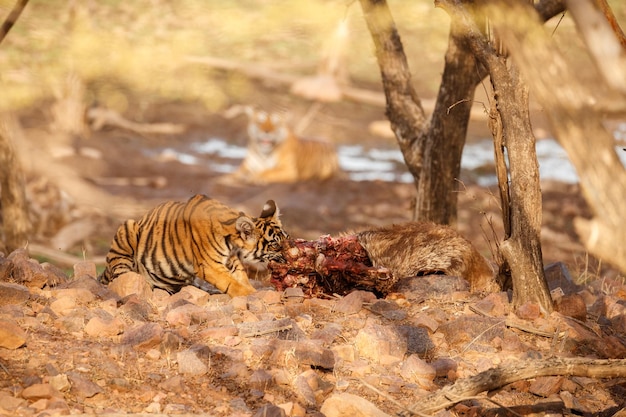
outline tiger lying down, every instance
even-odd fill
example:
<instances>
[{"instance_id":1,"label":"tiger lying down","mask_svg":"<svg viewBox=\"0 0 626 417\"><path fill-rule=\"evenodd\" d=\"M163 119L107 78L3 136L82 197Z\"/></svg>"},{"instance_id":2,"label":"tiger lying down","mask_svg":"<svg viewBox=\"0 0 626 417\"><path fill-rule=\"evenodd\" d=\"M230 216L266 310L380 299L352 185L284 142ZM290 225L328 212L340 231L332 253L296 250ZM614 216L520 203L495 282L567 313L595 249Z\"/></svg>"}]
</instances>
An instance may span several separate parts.
<instances>
[{"instance_id":1,"label":"tiger lying down","mask_svg":"<svg viewBox=\"0 0 626 417\"><path fill-rule=\"evenodd\" d=\"M424 222L412 222L382 227L336 238L324 235L314 242L289 238L279 219L279 211L273 200L267 201L259 217L255 218L232 209L217 201L197 194L186 202L166 202L151 210L138 221L128 220L119 227L106 259L107 265L99 280L105 285L126 272L140 273L153 288L161 288L173 294L186 285L193 285L196 278L205 281L232 297L249 294L255 291L248 278L247 269L268 269L271 275L271 282L277 290L296 285L304 287L309 296L325 293L345 294L356 288L370 289L384 295L390 292L399 279L431 273L441 273L460 276L468 280L472 291L498 291L499 287L495 280L495 270L483 256L463 237L450 227Z\"/></svg>"},{"instance_id":2,"label":"tiger lying down","mask_svg":"<svg viewBox=\"0 0 626 417\"><path fill-rule=\"evenodd\" d=\"M202 195L197 195L184 202L166 202L151 210L138 221L128 220L119 227L106 258L106 268L98 279L105 285L126 272L135 272L141 274L153 288L160 288L172 293L178 292L183 286L192 285L196 276L232 297L249 294L255 291L249 281L245 266L259 266L280 258L283 241L289 236L283 231L279 216L279 211L273 200L267 201L259 217L255 218L230 208L220 202Z\"/></svg>"}]
</instances>

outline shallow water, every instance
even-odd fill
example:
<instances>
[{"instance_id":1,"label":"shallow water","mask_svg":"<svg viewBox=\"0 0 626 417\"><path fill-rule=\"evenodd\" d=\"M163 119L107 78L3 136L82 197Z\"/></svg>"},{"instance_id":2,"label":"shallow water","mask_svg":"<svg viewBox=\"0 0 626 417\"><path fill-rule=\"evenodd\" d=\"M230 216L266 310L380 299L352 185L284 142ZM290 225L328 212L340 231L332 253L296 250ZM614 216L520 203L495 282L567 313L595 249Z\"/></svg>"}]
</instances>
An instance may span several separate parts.
<instances>
[{"instance_id":1,"label":"shallow water","mask_svg":"<svg viewBox=\"0 0 626 417\"><path fill-rule=\"evenodd\" d=\"M381 181L410 183L414 180L406 168L400 149L367 148L360 145L339 145L338 152L340 165L353 181ZM231 144L220 138L212 137L204 141L194 143L184 149L164 148L151 155L160 159L177 160L181 163L189 165L205 165L212 171L218 173L231 173L238 167L247 152L245 147ZM541 180L555 180L567 183L578 183L578 177L563 148L553 139L542 139L535 144L540 170ZM493 166L493 144L490 138L465 145L461 164L462 169L475 172L475 178L479 185L486 186L497 184L496 176L492 174L494 168L484 169ZM615 132L615 139L621 142L626 142L626 122L619 125ZM623 164L626 165L626 151L620 146L615 148Z\"/></svg>"}]
</instances>

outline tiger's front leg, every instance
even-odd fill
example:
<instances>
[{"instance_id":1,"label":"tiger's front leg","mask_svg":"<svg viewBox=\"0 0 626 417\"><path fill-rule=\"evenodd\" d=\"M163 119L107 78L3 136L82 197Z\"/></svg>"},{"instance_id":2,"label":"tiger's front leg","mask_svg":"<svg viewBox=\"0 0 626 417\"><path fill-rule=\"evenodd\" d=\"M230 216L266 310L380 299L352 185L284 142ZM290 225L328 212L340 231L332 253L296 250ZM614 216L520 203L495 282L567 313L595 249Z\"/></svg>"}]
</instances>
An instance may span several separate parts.
<instances>
[{"instance_id":1,"label":"tiger's front leg","mask_svg":"<svg viewBox=\"0 0 626 417\"><path fill-rule=\"evenodd\" d=\"M202 279L216 287L216 288L232 297L249 295L257 290L250 284L248 276L242 263L237 253L233 253L228 258L224 264L209 265L205 263L198 268L197 275Z\"/></svg>"}]
</instances>

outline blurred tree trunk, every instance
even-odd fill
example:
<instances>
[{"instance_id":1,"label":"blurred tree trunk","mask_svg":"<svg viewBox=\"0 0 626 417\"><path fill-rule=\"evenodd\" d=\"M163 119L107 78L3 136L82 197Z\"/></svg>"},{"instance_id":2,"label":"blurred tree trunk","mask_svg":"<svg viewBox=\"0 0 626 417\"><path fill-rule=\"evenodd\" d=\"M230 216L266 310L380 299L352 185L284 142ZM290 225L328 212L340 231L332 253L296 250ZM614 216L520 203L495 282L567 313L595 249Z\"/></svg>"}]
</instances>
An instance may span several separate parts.
<instances>
[{"instance_id":1,"label":"blurred tree trunk","mask_svg":"<svg viewBox=\"0 0 626 417\"><path fill-rule=\"evenodd\" d=\"M387 103L386 114L394 131L408 168L413 176L417 192L414 219L446 224L456 224L458 179L460 174L460 165L475 88L482 77L473 56L469 53L453 18L440 90L431 120L427 119L419 98L411 83L411 76L400 38L385 0L361 0L364 16L374 42Z\"/></svg>"},{"instance_id":2,"label":"blurred tree trunk","mask_svg":"<svg viewBox=\"0 0 626 417\"><path fill-rule=\"evenodd\" d=\"M13 147L9 138L10 134L9 130L4 125L0 127L0 202L5 250L9 253L18 248L26 246L30 229L30 222L28 216L23 173Z\"/></svg>"},{"instance_id":3,"label":"blurred tree trunk","mask_svg":"<svg viewBox=\"0 0 626 417\"><path fill-rule=\"evenodd\" d=\"M9 252L26 245L30 228L26 203L23 173L10 140L11 131L4 126L0 126L0 203L5 249ZM21 14L29 0L18 0L0 28L0 43L3 41Z\"/></svg>"}]
</instances>

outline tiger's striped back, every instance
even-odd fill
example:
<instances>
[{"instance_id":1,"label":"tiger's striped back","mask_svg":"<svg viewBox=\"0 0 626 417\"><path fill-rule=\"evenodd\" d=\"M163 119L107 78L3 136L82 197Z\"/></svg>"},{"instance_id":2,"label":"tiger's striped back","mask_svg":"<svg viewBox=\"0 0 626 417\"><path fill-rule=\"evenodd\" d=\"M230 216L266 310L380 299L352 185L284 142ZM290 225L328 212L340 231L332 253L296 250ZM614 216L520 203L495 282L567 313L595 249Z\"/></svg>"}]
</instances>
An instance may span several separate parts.
<instances>
[{"instance_id":1,"label":"tiger's striped back","mask_svg":"<svg viewBox=\"0 0 626 417\"><path fill-rule=\"evenodd\" d=\"M166 202L151 210L138 221L129 220L120 226L111 244L106 269L99 278L101 282L108 283L122 274L130 271L142 274L152 287L162 288L171 293L179 291L183 286L191 284L196 276L231 296L244 295L255 291L249 281L245 267L263 264L268 260L280 258L282 243L286 236L279 219L279 212L273 200L268 201L259 217L255 218L234 210L217 201L202 195L196 195L186 202Z\"/></svg>"}]
</instances>

